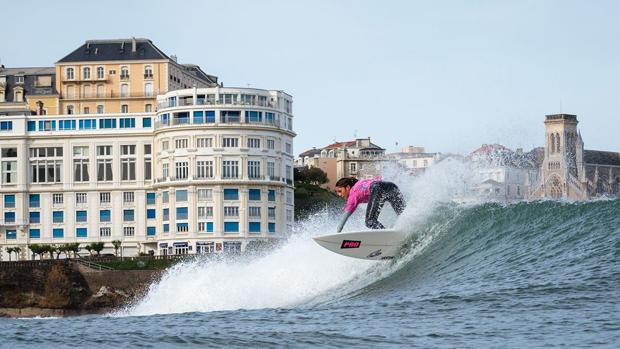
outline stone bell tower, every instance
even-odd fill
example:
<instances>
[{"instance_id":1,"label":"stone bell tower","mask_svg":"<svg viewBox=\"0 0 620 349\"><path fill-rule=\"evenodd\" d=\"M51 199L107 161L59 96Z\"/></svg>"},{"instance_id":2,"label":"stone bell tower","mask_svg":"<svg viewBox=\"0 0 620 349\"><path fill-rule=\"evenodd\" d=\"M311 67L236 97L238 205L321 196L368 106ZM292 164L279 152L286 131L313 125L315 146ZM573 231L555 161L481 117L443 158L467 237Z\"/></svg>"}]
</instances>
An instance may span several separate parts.
<instances>
[{"instance_id":1,"label":"stone bell tower","mask_svg":"<svg viewBox=\"0 0 620 349\"><path fill-rule=\"evenodd\" d=\"M547 115L545 121L545 154L542 171L543 177L544 197L580 199L584 193L584 187L583 182L578 179L584 176L582 172L583 165L583 143L577 129L578 122L576 115L566 114L555 114L551 115Z\"/></svg>"}]
</instances>

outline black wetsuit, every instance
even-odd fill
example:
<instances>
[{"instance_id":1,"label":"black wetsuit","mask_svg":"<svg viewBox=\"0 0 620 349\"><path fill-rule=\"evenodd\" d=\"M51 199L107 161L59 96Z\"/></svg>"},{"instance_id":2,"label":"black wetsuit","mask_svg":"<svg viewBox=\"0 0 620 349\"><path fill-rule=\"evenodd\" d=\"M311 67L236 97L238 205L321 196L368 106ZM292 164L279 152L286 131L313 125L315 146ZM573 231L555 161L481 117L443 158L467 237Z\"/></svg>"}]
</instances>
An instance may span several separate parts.
<instances>
[{"instance_id":1,"label":"black wetsuit","mask_svg":"<svg viewBox=\"0 0 620 349\"><path fill-rule=\"evenodd\" d=\"M379 181L372 184L370 190L370 197L367 205L366 218L366 227L373 229L384 229L384 227L378 220L379 215L386 201L389 202L396 213L399 215L403 212L406 206L403 196L398 187L394 183L385 181Z\"/></svg>"}]
</instances>

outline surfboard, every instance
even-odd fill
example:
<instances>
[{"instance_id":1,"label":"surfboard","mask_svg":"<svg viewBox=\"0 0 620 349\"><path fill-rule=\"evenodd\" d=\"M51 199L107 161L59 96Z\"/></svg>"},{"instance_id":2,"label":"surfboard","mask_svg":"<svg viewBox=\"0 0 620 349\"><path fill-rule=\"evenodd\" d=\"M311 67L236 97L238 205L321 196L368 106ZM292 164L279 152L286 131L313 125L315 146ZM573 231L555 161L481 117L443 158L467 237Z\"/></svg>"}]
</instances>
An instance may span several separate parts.
<instances>
[{"instance_id":1,"label":"surfboard","mask_svg":"<svg viewBox=\"0 0 620 349\"><path fill-rule=\"evenodd\" d=\"M402 249L406 247L408 238L408 234L397 230L387 229L381 230L373 230L330 234L313 237L316 242L323 247L335 253L349 257L370 260L388 260L397 257Z\"/></svg>"}]
</instances>

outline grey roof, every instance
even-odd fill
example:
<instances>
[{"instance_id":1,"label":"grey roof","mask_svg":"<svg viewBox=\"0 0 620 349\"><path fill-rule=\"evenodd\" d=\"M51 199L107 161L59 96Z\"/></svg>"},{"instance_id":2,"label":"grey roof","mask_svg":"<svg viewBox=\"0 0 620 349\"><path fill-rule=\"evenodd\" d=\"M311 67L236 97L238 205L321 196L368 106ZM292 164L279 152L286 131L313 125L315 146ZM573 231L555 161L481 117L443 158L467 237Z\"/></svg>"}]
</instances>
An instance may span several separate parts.
<instances>
[{"instance_id":1,"label":"grey roof","mask_svg":"<svg viewBox=\"0 0 620 349\"><path fill-rule=\"evenodd\" d=\"M614 152L601 151L589 150L584 150L584 161L586 164L597 165L620 166L620 153Z\"/></svg>"},{"instance_id":2,"label":"grey roof","mask_svg":"<svg viewBox=\"0 0 620 349\"><path fill-rule=\"evenodd\" d=\"M144 60L163 59L171 59L151 42L151 40L140 38L130 39L102 40L89 40L68 55L58 61L58 63L77 62L104 61ZM132 50L132 41L135 40L136 46L136 51Z\"/></svg>"},{"instance_id":3,"label":"grey roof","mask_svg":"<svg viewBox=\"0 0 620 349\"><path fill-rule=\"evenodd\" d=\"M180 64L181 67L189 74L201 80L208 81L212 83L213 84L217 84L218 78L215 76L207 74L197 65L193 64Z\"/></svg>"},{"instance_id":4,"label":"grey roof","mask_svg":"<svg viewBox=\"0 0 620 349\"><path fill-rule=\"evenodd\" d=\"M30 95L53 95L57 94L55 87L55 71L54 67L21 67L16 68L0 68L0 76L6 76L5 97L5 103L13 103L14 94L13 93L13 89L19 86L24 89L24 97L28 97ZM36 81L36 76L51 76L51 82L50 86L37 86ZM24 76L24 82L19 84L16 83L16 76Z\"/></svg>"},{"instance_id":5,"label":"grey roof","mask_svg":"<svg viewBox=\"0 0 620 349\"><path fill-rule=\"evenodd\" d=\"M320 155L321 151L321 149L320 149L312 148L314 149L307 150L298 155L302 158L306 156L312 157L315 155Z\"/></svg>"}]
</instances>

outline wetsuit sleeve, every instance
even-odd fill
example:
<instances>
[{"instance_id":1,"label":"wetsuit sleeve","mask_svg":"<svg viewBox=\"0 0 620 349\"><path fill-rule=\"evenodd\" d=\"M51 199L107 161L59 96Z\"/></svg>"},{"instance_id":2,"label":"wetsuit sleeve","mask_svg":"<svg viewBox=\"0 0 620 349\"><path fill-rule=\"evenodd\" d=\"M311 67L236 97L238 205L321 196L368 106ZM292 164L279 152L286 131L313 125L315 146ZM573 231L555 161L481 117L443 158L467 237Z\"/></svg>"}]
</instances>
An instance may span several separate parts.
<instances>
[{"instance_id":1,"label":"wetsuit sleeve","mask_svg":"<svg viewBox=\"0 0 620 349\"><path fill-rule=\"evenodd\" d=\"M345 224L350 216L351 216L352 212L345 211L344 215L343 215L337 229L338 234L340 232L341 232Z\"/></svg>"}]
</instances>

